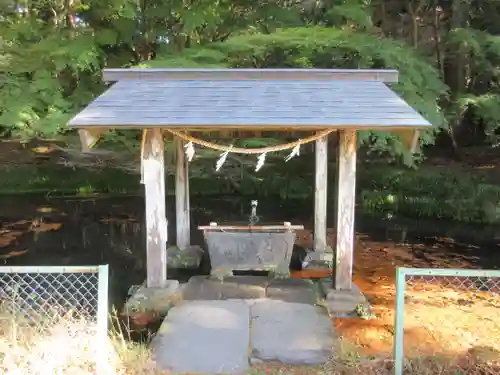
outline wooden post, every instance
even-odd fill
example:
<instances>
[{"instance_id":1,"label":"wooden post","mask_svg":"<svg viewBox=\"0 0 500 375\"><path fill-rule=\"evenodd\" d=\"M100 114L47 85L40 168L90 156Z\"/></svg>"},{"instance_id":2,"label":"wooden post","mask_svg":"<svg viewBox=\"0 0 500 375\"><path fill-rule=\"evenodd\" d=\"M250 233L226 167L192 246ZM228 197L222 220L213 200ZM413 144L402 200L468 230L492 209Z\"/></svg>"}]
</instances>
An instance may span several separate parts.
<instances>
[{"instance_id":1,"label":"wooden post","mask_svg":"<svg viewBox=\"0 0 500 375\"><path fill-rule=\"evenodd\" d=\"M351 290L352 282L352 274L354 243L355 190L356 178L356 130L341 130L339 134L338 169L337 219L336 260L336 265L334 283L335 290Z\"/></svg>"},{"instance_id":2,"label":"wooden post","mask_svg":"<svg viewBox=\"0 0 500 375\"><path fill-rule=\"evenodd\" d=\"M164 143L161 129L157 128L153 129L147 129L143 134L142 166L143 174L143 182L145 186L146 224L147 258L147 287L165 287L167 278L167 254L166 250L168 222L166 216L165 191L164 148Z\"/></svg>"},{"instance_id":3,"label":"wooden post","mask_svg":"<svg viewBox=\"0 0 500 375\"><path fill-rule=\"evenodd\" d=\"M104 131L103 129L79 129L78 131L82 149L83 152L89 152L91 148L95 146L98 142Z\"/></svg>"},{"instance_id":4,"label":"wooden post","mask_svg":"<svg viewBox=\"0 0 500 375\"><path fill-rule=\"evenodd\" d=\"M189 192L189 176L188 161L185 153L183 140L179 138L175 139L176 146L176 183L175 187L176 207L176 222L177 234L176 232L177 247L181 249L187 248L190 244L190 215Z\"/></svg>"},{"instance_id":5,"label":"wooden post","mask_svg":"<svg viewBox=\"0 0 500 375\"><path fill-rule=\"evenodd\" d=\"M327 245L327 192L328 170L328 135L315 141L315 187L314 220L314 252L325 252Z\"/></svg>"}]
</instances>

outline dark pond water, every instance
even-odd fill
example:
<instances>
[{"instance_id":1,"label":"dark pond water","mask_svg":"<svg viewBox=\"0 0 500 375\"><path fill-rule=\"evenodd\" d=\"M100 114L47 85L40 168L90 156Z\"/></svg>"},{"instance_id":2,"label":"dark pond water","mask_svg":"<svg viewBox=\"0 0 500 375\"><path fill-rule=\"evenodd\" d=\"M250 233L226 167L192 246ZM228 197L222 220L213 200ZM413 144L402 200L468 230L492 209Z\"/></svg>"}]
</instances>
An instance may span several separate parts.
<instances>
[{"instance_id":1,"label":"dark pond water","mask_svg":"<svg viewBox=\"0 0 500 375\"><path fill-rule=\"evenodd\" d=\"M54 198L27 196L5 196L0 198L0 262L9 265L85 265L110 264L110 276L111 302L119 307L123 302L131 285L142 283L145 278L144 202L142 197L98 198ZM436 250L436 243L440 244L439 251L446 257L464 257L477 267L486 268L496 268L500 266L500 228L479 226L465 226L442 222L427 222L396 218L384 219L357 213L356 231L372 242L389 241L396 243L420 244L412 248L413 256L424 258ZM235 199L192 199L192 244L204 245L202 235L195 229L199 225L205 225L212 221L230 223L247 221L252 197ZM313 200L298 200L260 199L258 211L261 221L270 222L290 221L295 224L302 224L309 228L313 227ZM174 200L167 202L167 213L169 220L169 238L175 240ZM169 277L183 278L190 276L169 273ZM334 226L330 219L329 227Z\"/></svg>"}]
</instances>

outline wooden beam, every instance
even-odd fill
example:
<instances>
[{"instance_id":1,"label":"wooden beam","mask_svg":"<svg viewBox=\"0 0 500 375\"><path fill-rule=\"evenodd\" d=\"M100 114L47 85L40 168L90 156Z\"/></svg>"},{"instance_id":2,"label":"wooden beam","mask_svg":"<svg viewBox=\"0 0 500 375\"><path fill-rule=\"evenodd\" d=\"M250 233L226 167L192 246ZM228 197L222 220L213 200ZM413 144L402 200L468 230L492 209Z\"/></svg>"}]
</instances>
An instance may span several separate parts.
<instances>
[{"instance_id":1,"label":"wooden beam","mask_svg":"<svg viewBox=\"0 0 500 375\"><path fill-rule=\"evenodd\" d=\"M328 135L315 141L315 178L314 229L314 252L325 252L327 245L327 200L328 162Z\"/></svg>"},{"instance_id":2,"label":"wooden beam","mask_svg":"<svg viewBox=\"0 0 500 375\"><path fill-rule=\"evenodd\" d=\"M396 132L399 136L402 142L403 146L413 154L414 153L418 151L419 151L419 145L420 147L419 141L420 133L418 129L410 129L406 130L401 130Z\"/></svg>"},{"instance_id":3,"label":"wooden beam","mask_svg":"<svg viewBox=\"0 0 500 375\"><path fill-rule=\"evenodd\" d=\"M378 81L388 83L398 83L398 70L360 69L222 69L166 69L144 68L130 68L128 69L104 69L102 74L104 82L113 82L125 80L363 80Z\"/></svg>"},{"instance_id":4,"label":"wooden beam","mask_svg":"<svg viewBox=\"0 0 500 375\"><path fill-rule=\"evenodd\" d=\"M190 245L190 219L189 174L188 160L185 154L184 143L182 139L179 138L175 139L176 155L176 182L175 187L176 209L176 232L177 248L184 249Z\"/></svg>"},{"instance_id":5,"label":"wooden beam","mask_svg":"<svg viewBox=\"0 0 500 375\"><path fill-rule=\"evenodd\" d=\"M338 180L337 209L336 270L335 268L334 288L337 290L351 290L352 284L352 275L354 244L354 227L355 205L356 165L356 149L357 135L355 130L339 132Z\"/></svg>"},{"instance_id":6,"label":"wooden beam","mask_svg":"<svg viewBox=\"0 0 500 375\"><path fill-rule=\"evenodd\" d=\"M198 226L198 230L217 230L222 231L226 230L233 231L259 231L263 232L267 231L284 230L288 231L291 230L303 230L305 226L301 225L291 225L289 222L283 225L255 226L237 226L217 225L217 223L211 223L207 226Z\"/></svg>"},{"instance_id":7,"label":"wooden beam","mask_svg":"<svg viewBox=\"0 0 500 375\"><path fill-rule=\"evenodd\" d=\"M83 152L89 152L91 148L93 148L99 141L101 137L105 130L98 128L95 129L80 129L78 130L81 146Z\"/></svg>"},{"instance_id":8,"label":"wooden beam","mask_svg":"<svg viewBox=\"0 0 500 375\"><path fill-rule=\"evenodd\" d=\"M148 129L143 133L142 152L142 158L143 182L145 186L146 226L147 266L147 287L161 287L165 286L167 278L167 254L166 250L168 222L166 216L165 191L164 148L164 142L161 129Z\"/></svg>"}]
</instances>

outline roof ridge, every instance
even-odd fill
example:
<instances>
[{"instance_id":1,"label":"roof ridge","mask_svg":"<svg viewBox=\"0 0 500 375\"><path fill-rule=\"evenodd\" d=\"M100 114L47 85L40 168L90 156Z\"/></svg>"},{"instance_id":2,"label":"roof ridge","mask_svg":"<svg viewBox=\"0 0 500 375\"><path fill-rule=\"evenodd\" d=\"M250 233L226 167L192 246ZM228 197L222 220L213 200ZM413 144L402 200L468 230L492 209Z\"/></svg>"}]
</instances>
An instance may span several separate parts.
<instances>
[{"instance_id":1,"label":"roof ridge","mask_svg":"<svg viewBox=\"0 0 500 375\"><path fill-rule=\"evenodd\" d=\"M104 82L112 82L124 80L346 80L377 81L387 83L398 83L398 71L391 69L299 69L295 68L281 69L232 68L212 68L208 69L200 68L129 68L125 69L104 69L102 74Z\"/></svg>"}]
</instances>

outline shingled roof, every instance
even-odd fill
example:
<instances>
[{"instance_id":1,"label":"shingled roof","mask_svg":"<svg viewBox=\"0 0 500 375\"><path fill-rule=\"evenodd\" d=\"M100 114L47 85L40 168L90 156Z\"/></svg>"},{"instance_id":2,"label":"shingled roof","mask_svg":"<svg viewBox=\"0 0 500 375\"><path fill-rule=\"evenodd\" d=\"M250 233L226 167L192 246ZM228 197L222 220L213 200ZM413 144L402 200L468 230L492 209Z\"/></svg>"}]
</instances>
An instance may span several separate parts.
<instances>
[{"instance_id":1,"label":"shingled roof","mask_svg":"<svg viewBox=\"0 0 500 375\"><path fill-rule=\"evenodd\" d=\"M119 80L70 121L69 126L75 128L142 128L157 127L211 129L249 129L255 128L316 130L328 128L393 129L428 127L432 125L388 87L383 81L395 82L391 71L359 71L357 75L351 71L314 70L260 70L254 69L228 70L183 70L131 70L125 75L123 70L105 72L104 78Z\"/></svg>"}]
</instances>

